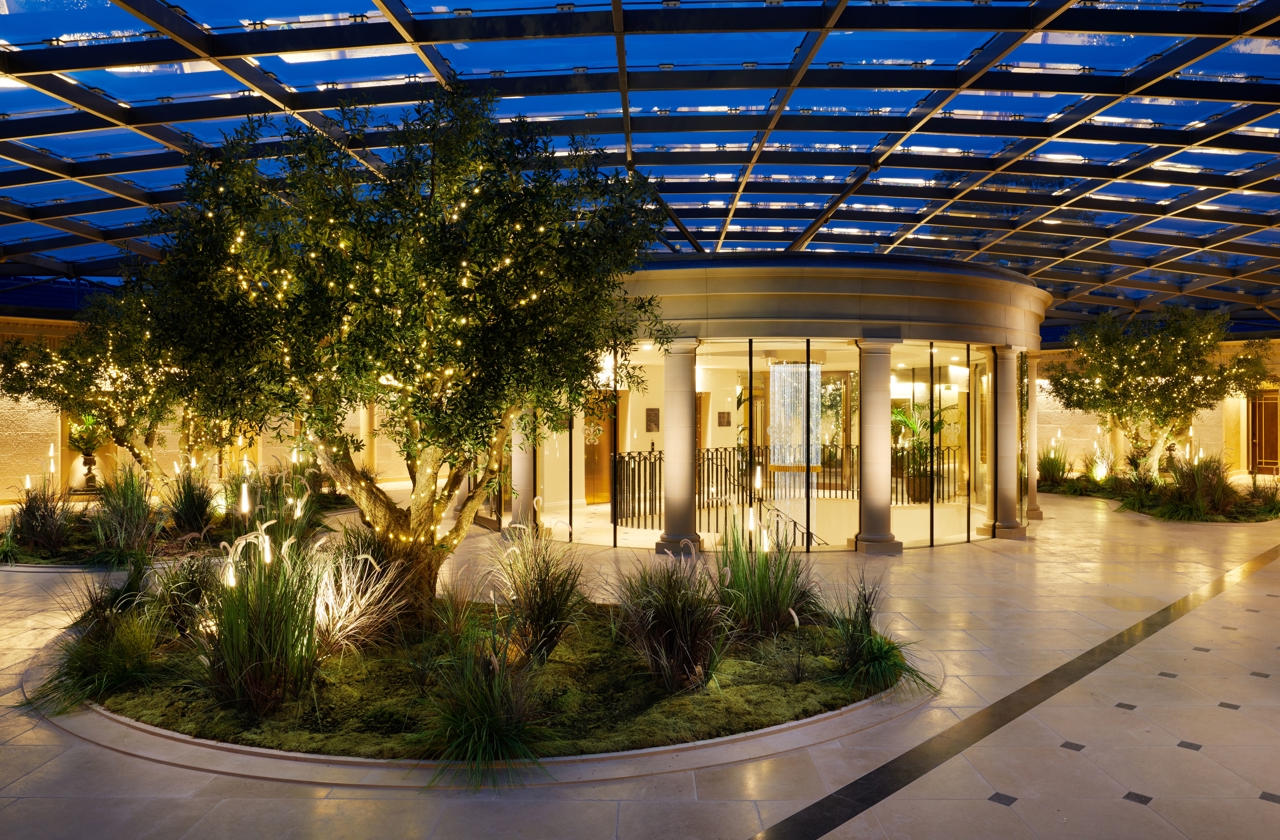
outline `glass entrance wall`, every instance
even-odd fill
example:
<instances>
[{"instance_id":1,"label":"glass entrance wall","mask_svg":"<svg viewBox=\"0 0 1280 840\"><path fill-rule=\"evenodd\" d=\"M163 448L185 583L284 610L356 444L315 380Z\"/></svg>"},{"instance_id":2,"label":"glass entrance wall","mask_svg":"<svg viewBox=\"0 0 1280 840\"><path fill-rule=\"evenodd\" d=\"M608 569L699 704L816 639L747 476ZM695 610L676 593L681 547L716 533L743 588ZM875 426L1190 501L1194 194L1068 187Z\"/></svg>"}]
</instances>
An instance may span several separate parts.
<instances>
[{"instance_id":1,"label":"glass entrance wall","mask_svg":"<svg viewBox=\"0 0 1280 840\"><path fill-rule=\"evenodd\" d=\"M992 348L982 345L971 345L969 354L970 400L970 413L971 421L969 436L970 489L971 493L969 527L971 539L992 537L994 510L996 440L995 411L995 356Z\"/></svg>"},{"instance_id":2,"label":"glass entrance wall","mask_svg":"<svg viewBox=\"0 0 1280 840\"><path fill-rule=\"evenodd\" d=\"M709 550L734 523L750 532L753 544L782 535L801 550L849 550L860 531L859 348L851 339L705 341L698 346L695 371L696 527ZM991 537L996 457L995 355L991 346L904 341L891 351L891 528L904 547L939 545ZM651 550L662 534L665 430L664 358L657 350L641 348L634 359L645 375L645 388L618 390L615 412L599 418L576 416L571 430L546 437L537 448L537 471L542 523L557 539ZM1026 475L1024 386L1019 414L1019 476ZM1024 518L1025 477L1018 493Z\"/></svg>"}]
</instances>

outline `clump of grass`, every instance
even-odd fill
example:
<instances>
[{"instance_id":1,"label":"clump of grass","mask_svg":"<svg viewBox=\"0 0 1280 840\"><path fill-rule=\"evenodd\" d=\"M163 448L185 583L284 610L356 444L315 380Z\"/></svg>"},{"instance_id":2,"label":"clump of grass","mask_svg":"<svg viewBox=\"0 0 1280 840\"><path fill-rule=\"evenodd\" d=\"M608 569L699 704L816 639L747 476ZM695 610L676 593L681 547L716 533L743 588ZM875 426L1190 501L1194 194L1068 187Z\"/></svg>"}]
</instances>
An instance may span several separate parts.
<instances>
[{"instance_id":1,"label":"clump of grass","mask_svg":"<svg viewBox=\"0 0 1280 840\"><path fill-rule=\"evenodd\" d=\"M141 588L141 575L131 575L124 584L113 585L106 581L87 583L79 598L79 617L69 630L69 636L59 641L52 674L28 699L32 706L50 714L62 714L89 700L99 700L112 693L153 682L161 675L163 668L156 655L164 634L164 622L155 611L148 609Z\"/></svg>"},{"instance_id":2,"label":"clump of grass","mask_svg":"<svg viewBox=\"0 0 1280 840\"><path fill-rule=\"evenodd\" d=\"M164 493L164 512L168 516L172 529L182 535L203 535L214 521L216 517L215 503L217 499L217 492L203 472L193 469L181 471L166 487Z\"/></svg>"},{"instance_id":3,"label":"clump of grass","mask_svg":"<svg viewBox=\"0 0 1280 840\"><path fill-rule=\"evenodd\" d=\"M16 524L12 516L7 523L2 534L0 534L0 564L12 565L18 562L22 554L16 538Z\"/></svg>"},{"instance_id":4,"label":"clump of grass","mask_svg":"<svg viewBox=\"0 0 1280 840\"><path fill-rule=\"evenodd\" d=\"M17 507L11 518L15 540L33 550L41 550L51 555L59 555L70 539L76 517L66 491L58 492L46 477L39 486L23 490Z\"/></svg>"},{"instance_id":5,"label":"clump of grass","mask_svg":"<svg viewBox=\"0 0 1280 840\"><path fill-rule=\"evenodd\" d=\"M157 569L152 585L156 608L166 621L180 634L190 634L196 626L201 615L206 596L220 584L220 562L214 557L203 555L189 555L163 569Z\"/></svg>"},{"instance_id":6,"label":"clump of grass","mask_svg":"<svg viewBox=\"0 0 1280 840\"><path fill-rule=\"evenodd\" d=\"M352 544L358 545L364 540L347 538L339 542L334 550L319 555L320 567L317 580L315 616L318 652L323 659L347 651L356 651L384 638L392 622L400 615L407 603L405 592L406 577L403 566L399 561L385 559L381 565L370 553L350 551Z\"/></svg>"},{"instance_id":7,"label":"clump of grass","mask_svg":"<svg viewBox=\"0 0 1280 840\"><path fill-rule=\"evenodd\" d=\"M550 656L566 633L581 616L587 602L581 589L582 565L572 545L554 542L522 526L514 526L492 544L491 554L498 572L498 582L507 602L507 608L512 621L516 645L528 660L542 662Z\"/></svg>"},{"instance_id":8,"label":"clump of grass","mask_svg":"<svg viewBox=\"0 0 1280 840\"><path fill-rule=\"evenodd\" d=\"M162 524L151 503L151 483L144 474L130 467L124 467L102 482L97 502L89 518L100 548L100 555L110 560L112 565L120 565L132 555L140 553L146 555L153 551Z\"/></svg>"},{"instance_id":9,"label":"clump of grass","mask_svg":"<svg viewBox=\"0 0 1280 840\"><path fill-rule=\"evenodd\" d=\"M1038 481L1050 485L1058 485L1066 481L1072 462L1065 445L1051 443L1041 449L1037 459L1037 469Z\"/></svg>"},{"instance_id":10,"label":"clump of grass","mask_svg":"<svg viewBox=\"0 0 1280 840\"><path fill-rule=\"evenodd\" d=\"M537 744L542 736L530 681L533 664L518 651L515 622L509 619L500 621L486 633L461 638L437 669L435 689L431 697L439 716L421 736L410 740L426 745L445 762L432 777L431 785L447 777L461 779L472 788L518 781L518 774L529 767L539 768Z\"/></svg>"},{"instance_id":11,"label":"clump of grass","mask_svg":"<svg viewBox=\"0 0 1280 840\"><path fill-rule=\"evenodd\" d=\"M1265 479L1259 482L1256 477L1248 493L1250 501L1257 509L1259 515L1268 518L1274 518L1280 515L1280 484L1274 479Z\"/></svg>"},{"instance_id":12,"label":"clump of grass","mask_svg":"<svg viewBox=\"0 0 1280 840\"><path fill-rule=\"evenodd\" d=\"M208 593L208 621L202 622L198 632L205 681L219 699L260 715L270 714L286 700L295 699L312 686L318 665L316 618L317 576L310 551L294 543L276 546L264 530L240 538L227 549L223 583Z\"/></svg>"},{"instance_id":13,"label":"clump of grass","mask_svg":"<svg viewBox=\"0 0 1280 840\"><path fill-rule=\"evenodd\" d=\"M249 518L249 533L261 528L278 545L283 545L291 539L299 543L307 543L323 526L323 514L303 475L293 469L258 472L250 493L254 500L254 509ZM243 517L235 519L244 532Z\"/></svg>"},{"instance_id":14,"label":"clump of grass","mask_svg":"<svg viewBox=\"0 0 1280 840\"><path fill-rule=\"evenodd\" d=\"M1241 502L1241 494L1230 482L1224 461L1215 456L1208 456L1192 461L1176 457L1170 464L1170 482L1164 487L1161 502L1153 512L1158 518L1176 521L1222 521L1227 519Z\"/></svg>"},{"instance_id":15,"label":"clump of grass","mask_svg":"<svg viewBox=\"0 0 1280 840\"><path fill-rule=\"evenodd\" d=\"M866 698L891 689L908 693L921 691L936 693L939 689L914 663L908 652L909 643L901 643L877 631L874 626L874 619L883 590L879 580L868 581L864 570L860 570L844 600L829 611L829 620L838 640L835 655L838 679L848 688Z\"/></svg>"},{"instance_id":16,"label":"clump of grass","mask_svg":"<svg viewBox=\"0 0 1280 840\"><path fill-rule=\"evenodd\" d=\"M638 565L632 572L620 572L616 595L620 608L623 632L668 692L672 693L702 685L713 676L720 664L731 637L732 623L729 611L720 601L719 587L700 561L667 556L647 565Z\"/></svg>"},{"instance_id":17,"label":"clump of grass","mask_svg":"<svg viewBox=\"0 0 1280 840\"><path fill-rule=\"evenodd\" d=\"M716 558L720 601L733 617L740 631L749 636L758 637L775 636L793 623L793 619L812 620L821 615L819 592L809 561L801 554L794 552L784 529L779 529L765 547L749 548L742 530L735 521L724 534Z\"/></svg>"}]
</instances>

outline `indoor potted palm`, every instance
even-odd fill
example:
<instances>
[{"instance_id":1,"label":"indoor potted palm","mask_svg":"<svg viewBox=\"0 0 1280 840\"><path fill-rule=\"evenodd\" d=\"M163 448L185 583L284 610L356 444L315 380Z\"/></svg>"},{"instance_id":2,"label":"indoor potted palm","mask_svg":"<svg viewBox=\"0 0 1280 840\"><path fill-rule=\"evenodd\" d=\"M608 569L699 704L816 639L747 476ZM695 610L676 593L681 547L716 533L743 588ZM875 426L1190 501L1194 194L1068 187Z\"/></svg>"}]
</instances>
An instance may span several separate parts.
<instances>
[{"instance_id":1,"label":"indoor potted palm","mask_svg":"<svg viewBox=\"0 0 1280 840\"><path fill-rule=\"evenodd\" d=\"M81 454L85 472L85 489L96 490L96 476L93 471L96 463L95 451L110 441L110 436L106 428L93 415L83 415L80 423L71 422L68 441L70 447Z\"/></svg>"}]
</instances>

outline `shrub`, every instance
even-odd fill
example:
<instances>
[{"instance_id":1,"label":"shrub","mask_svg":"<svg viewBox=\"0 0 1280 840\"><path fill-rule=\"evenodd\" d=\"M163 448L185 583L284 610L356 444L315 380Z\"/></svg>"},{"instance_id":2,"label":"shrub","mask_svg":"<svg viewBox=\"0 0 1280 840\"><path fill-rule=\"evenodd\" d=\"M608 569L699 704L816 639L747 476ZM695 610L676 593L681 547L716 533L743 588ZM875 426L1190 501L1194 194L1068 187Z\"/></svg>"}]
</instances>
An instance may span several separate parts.
<instances>
[{"instance_id":1,"label":"shrub","mask_svg":"<svg viewBox=\"0 0 1280 840\"><path fill-rule=\"evenodd\" d=\"M164 510L174 531L183 535L194 534L203 535L216 517L215 505L217 493L205 475L197 470L191 469L180 472L166 487L164 494Z\"/></svg>"},{"instance_id":2,"label":"shrub","mask_svg":"<svg viewBox=\"0 0 1280 840\"><path fill-rule=\"evenodd\" d=\"M317 647L321 658L335 655L345 650L357 650L383 637L391 624L406 605L405 589L406 577L403 563L385 558L381 564L369 553L351 551L353 544L358 545L364 540L345 538L333 550L319 555L320 566L317 583L316 616Z\"/></svg>"},{"instance_id":3,"label":"shrub","mask_svg":"<svg viewBox=\"0 0 1280 840\"><path fill-rule=\"evenodd\" d=\"M430 780L434 784L446 776L462 777L472 789L511 781L523 767L538 767L538 753L534 746L541 734L530 682L532 663L517 652L515 623L508 618L486 633L459 639L452 653L439 664L432 700L439 716L430 729L414 740L424 743L452 766L442 765Z\"/></svg>"},{"instance_id":4,"label":"shrub","mask_svg":"<svg viewBox=\"0 0 1280 840\"><path fill-rule=\"evenodd\" d=\"M514 630L516 644L527 659L544 662L553 652L567 631L580 618L587 601L581 589L582 567L574 547L547 539L522 526L514 526L493 543L492 558L499 574L499 585L505 595Z\"/></svg>"},{"instance_id":5,"label":"shrub","mask_svg":"<svg viewBox=\"0 0 1280 840\"><path fill-rule=\"evenodd\" d=\"M137 552L149 554L152 550L162 524L151 504L151 484L144 474L129 467L124 467L113 476L103 479L99 497L90 518L100 548L118 559Z\"/></svg>"},{"instance_id":6,"label":"shrub","mask_svg":"<svg viewBox=\"0 0 1280 840\"><path fill-rule=\"evenodd\" d=\"M312 686L317 666L316 600L318 581L311 552L295 543L286 548L273 546L270 537L261 530L237 539L224 561L224 581L208 594L208 621L201 624L199 635L207 684L220 699L265 716L286 700L296 698Z\"/></svg>"},{"instance_id":7,"label":"shrub","mask_svg":"<svg viewBox=\"0 0 1280 840\"><path fill-rule=\"evenodd\" d=\"M75 516L67 492L58 492L46 477L39 486L23 490L19 503L11 519L15 539L30 549L39 549L51 555L59 554L70 538Z\"/></svg>"},{"instance_id":8,"label":"shrub","mask_svg":"<svg viewBox=\"0 0 1280 840\"><path fill-rule=\"evenodd\" d=\"M749 549L743 533L735 521L725 533L716 556L720 600L741 630L748 635L756 637L775 636L793 623L794 616L808 621L822 614L817 584L813 579L811 565L803 555L794 552L782 529L777 532L767 549Z\"/></svg>"},{"instance_id":9,"label":"shrub","mask_svg":"<svg viewBox=\"0 0 1280 840\"><path fill-rule=\"evenodd\" d=\"M718 586L700 562L668 556L640 566L630 573L620 573L617 594L622 620L622 627L628 639L669 692L700 686L712 677L719 665L732 633L729 611L720 603Z\"/></svg>"},{"instance_id":10,"label":"shrub","mask_svg":"<svg viewBox=\"0 0 1280 840\"><path fill-rule=\"evenodd\" d=\"M1229 481L1227 469L1221 458L1210 456L1191 461L1176 457L1170 465L1170 481L1165 487L1161 504L1155 509L1155 515L1162 519L1184 521L1223 520L1241 503L1241 495Z\"/></svg>"},{"instance_id":11,"label":"shrub","mask_svg":"<svg viewBox=\"0 0 1280 840\"><path fill-rule=\"evenodd\" d=\"M1055 485L1062 484L1066 479L1071 467L1071 460L1065 446L1052 443L1040 450L1037 460L1038 480L1049 485Z\"/></svg>"},{"instance_id":12,"label":"shrub","mask_svg":"<svg viewBox=\"0 0 1280 840\"><path fill-rule=\"evenodd\" d=\"M829 619L838 640L836 655L837 670L839 681L865 698L888 690L937 692L938 688L918 669L907 652L908 643L900 643L878 632L874 626L874 617L883 591L879 580L868 581L862 569L844 601L829 612Z\"/></svg>"}]
</instances>

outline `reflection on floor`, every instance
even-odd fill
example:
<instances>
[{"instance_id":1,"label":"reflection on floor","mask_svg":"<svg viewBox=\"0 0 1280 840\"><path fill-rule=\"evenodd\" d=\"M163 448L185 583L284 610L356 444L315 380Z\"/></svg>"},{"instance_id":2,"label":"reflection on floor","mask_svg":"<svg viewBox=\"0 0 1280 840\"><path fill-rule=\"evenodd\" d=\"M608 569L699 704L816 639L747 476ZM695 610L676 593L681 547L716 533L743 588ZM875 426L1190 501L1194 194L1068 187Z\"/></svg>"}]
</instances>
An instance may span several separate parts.
<instances>
[{"instance_id":1,"label":"reflection on floor","mask_svg":"<svg viewBox=\"0 0 1280 840\"><path fill-rule=\"evenodd\" d=\"M886 627L936 654L948 669L941 696L897 721L832 742L758 761L618 783L466 795L262 782L153 764L76 741L18 708L18 679L27 661L67 621L58 601L76 584L72 575L0 571L0 838L186 838L274 837L425 838L747 838L1029 682L1165 605L1280 542L1280 523L1239 525L1159 523L1135 514L1115 513L1104 500L1043 497L1045 515L1026 542L982 541L871 559L852 553L814 553L815 569L834 585L864 564L888 584ZM1275 838L1280 832L1280 570L1279 561L1257 572L828 836L834 838L1222 838ZM645 552L583 547L594 582L606 587L618 564ZM469 539L448 570L482 565L485 536Z\"/></svg>"}]
</instances>

